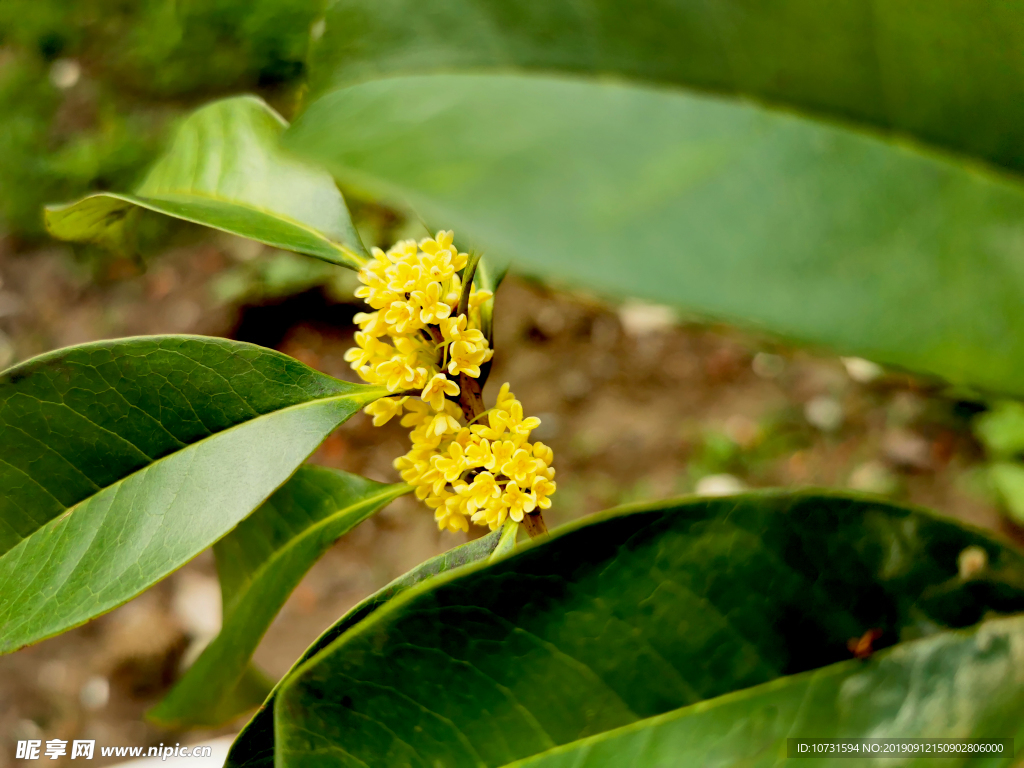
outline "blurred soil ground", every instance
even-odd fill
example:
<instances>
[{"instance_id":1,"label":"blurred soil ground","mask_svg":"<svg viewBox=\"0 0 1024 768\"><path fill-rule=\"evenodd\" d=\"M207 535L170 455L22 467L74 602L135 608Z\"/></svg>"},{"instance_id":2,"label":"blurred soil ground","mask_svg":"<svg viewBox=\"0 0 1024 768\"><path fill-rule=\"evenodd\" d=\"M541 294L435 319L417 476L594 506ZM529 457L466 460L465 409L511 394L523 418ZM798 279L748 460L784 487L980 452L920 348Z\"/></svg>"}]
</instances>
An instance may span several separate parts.
<instances>
[{"instance_id":1,"label":"blurred soil ground","mask_svg":"<svg viewBox=\"0 0 1024 768\"><path fill-rule=\"evenodd\" d=\"M534 436L555 448L559 488L547 520L550 527L617 504L694 492L711 493L770 486L821 486L859 489L926 506L1023 541L985 490L980 449L969 431L976 404L949 397L937 385L854 361L800 351L748 333L676 319L664 309L631 302L614 308L593 298L556 291L520 277L507 280L497 295L495 364L484 396L490 401L501 382L508 381L528 412L543 419ZM56 347L110 337L159 333L196 333L228 336L278 348L331 375L354 379L342 357L352 337L351 277L237 240L217 238L168 251L144 270L130 261L107 262L97 276L61 246L17 255L0 247L0 367ZM219 627L219 595L212 558L207 552L153 589L115 612L59 637L0 659L0 768L13 765L14 740L30 738L95 738L98 745L147 746L162 743L202 743L218 732L170 733L146 724L141 715L171 685L179 668ZM257 663L271 675L280 675L313 639L357 601L428 557L461 543L461 537L437 531L428 509L405 497L340 540L298 587L255 654ZM395 422L375 430L361 413L331 435L311 460L389 482L397 478L390 462L406 450L406 436Z\"/></svg>"}]
</instances>

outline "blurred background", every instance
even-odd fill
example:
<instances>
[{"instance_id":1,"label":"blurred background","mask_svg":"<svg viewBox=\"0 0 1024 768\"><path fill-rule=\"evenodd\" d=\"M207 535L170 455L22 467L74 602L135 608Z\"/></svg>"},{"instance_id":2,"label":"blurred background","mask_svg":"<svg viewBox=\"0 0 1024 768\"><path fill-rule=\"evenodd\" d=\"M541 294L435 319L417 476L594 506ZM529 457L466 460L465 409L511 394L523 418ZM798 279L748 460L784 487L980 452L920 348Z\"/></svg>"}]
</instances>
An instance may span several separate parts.
<instances>
[{"instance_id":1,"label":"blurred background","mask_svg":"<svg viewBox=\"0 0 1024 768\"><path fill-rule=\"evenodd\" d=\"M0 5L0 368L54 348L104 338L151 333L194 333L224 336L274 347L332 375L355 380L341 356L351 344L354 274L322 263L154 216L145 221L140 255L132 260L46 238L40 207L98 189L131 189L180 117L209 98L256 91L289 118L302 100L305 54L323 8L317 0L5 0ZM718 494L769 486L821 486L859 490L929 507L1024 542L1024 474L1016 458L1024 447L1024 410L1012 403L994 403L858 359L843 359L680 316L667 308L629 301L615 305L513 273L497 294L495 362L487 396L507 380L530 412L543 420L534 436L555 448L559 487L549 526L610 506L689 493ZM203 741L221 733L167 733L144 723L142 716L219 629L220 597L209 552L140 598L83 628L0 659L0 768L14 764L14 741L29 738L95 739L106 746ZM360 599L426 558L462 542L462 537L438 533L428 510L405 497L340 541L296 590L255 655L258 665L274 677L283 673L314 637ZM397 479L390 462L406 450L403 430L394 423L377 430L360 414L327 439L312 461L388 481ZM354 218L367 244L390 245L396 238L425 235L414 216L348 195Z\"/></svg>"}]
</instances>

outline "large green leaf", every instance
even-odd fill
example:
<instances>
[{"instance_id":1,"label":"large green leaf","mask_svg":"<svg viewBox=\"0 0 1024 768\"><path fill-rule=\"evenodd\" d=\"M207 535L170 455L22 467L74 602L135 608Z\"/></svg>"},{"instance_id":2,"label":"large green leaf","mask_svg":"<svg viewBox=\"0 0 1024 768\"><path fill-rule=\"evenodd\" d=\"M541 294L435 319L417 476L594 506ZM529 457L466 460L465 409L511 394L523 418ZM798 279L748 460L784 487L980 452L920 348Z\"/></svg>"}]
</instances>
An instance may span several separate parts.
<instances>
[{"instance_id":1,"label":"large green leaf","mask_svg":"<svg viewBox=\"0 0 1024 768\"><path fill-rule=\"evenodd\" d=\"M359 408L386 393L385 389L337 381L279 353L241 342L190 336L154 336L95 343L57 351L25 362L0 374L0 652L7 652L73 627L131 598L220 539L279 487L330 432Z\"/></svg>"},{"instance_id":2,"label":"large green leaf","mask_svg":"<svg viewBox=\"0 0 1024 768\"><path fill-rule=\"evenodd\" d=\"M172 144L133 195L99 193L70 204L49 207L44 214L50 234L63 239L91 241L116 250L130 250L133 227L140 207L357 269L366 256L341 194L328 174L285 155L278 147L278 138L288 124L266 104L255 97L237 97L218 101L201 108L183 122Z\"/></svg>"},{"instance_id":3,"label":"large green leaf","mask_svg":"<svg viewBox=\"0 0 1024 768\"><path fill-rule=\"evenodd\" d=\"M422 584L367 617L284 681L275 706L278 768L330 764L388 766L497 766L714 697L851 658L847 642L877 628L881 646L976 622L990 611L1012 612L1024 609L1024 556L986 536L924 513L866 499L836 495L769 493L641 506L615 511L561 530L507 558ZM961 578L957 556L967 547L982 548L986 565ZM1024 722L1024 708L1005 714L1017 724Z\"/></svg>"},{"instance_id":4,"label":"large green leaf","mask_svg":"<svg viewBox=\"0 0 1024 768\"><path fill-rule=\"evenodd\" d=\"M273 768L275 743L273 710L277 691L293 672L347 631L392 599L425 580L461 567L507 553L514 545L515 530L509 525L502 531L495 531L479 539L474 540L426 561L361 602L327 630L305 651L257 713L243 729L231 748L226 765L230 768Z\"/></svg>"},{"instance_id":5,"label":"large green leaf","mask_svg":"<svg viewBox=\"0 0 1024 768\"><path fill-rule=\"evenodd\" d=\"M513 764L518 768L600 768L629 765L633 768L700 765L753 768L787 764L787 738L1013 738L1019 743L1024 734L1024 682L1020 671L1024 662L1024 616L987 621L971 632L945 632L879 653L868 662L848 661L731 694L577 742ZM1013 764L1012 754L1000 758L943 754L942 766L1001 766ZM879 764L870 757L855 755L795 764L852 768ZM936 766L936 754L917 757L907 756L895 763L901 766Z\"/></svg>"},{"instance_id":6,"label":"large green leaf","mask_svg":"<svg viewBox=\"0 0 1024 768\"><path fill-rule=\"evenodd\" d=\"M317 89L382 75L507 68L604 76L752 97L761 101L906 134L1016 170L1024 170L1024 5L1018 0L905 0L883 3L872 0L787 0L778 3L761 0L648 0L639 4L631 0L448 0L338 0L327 13L325 33L313 50L311 69Z\"/></svg>"},{"instance_id":7,"label":"large green leaf","mask_svg":"<svg viewBox=\"0 0 1024 768\"><path fill-rule=\"evenodd\" d=\"M218 726L260 703L262 696L254 704L236 696L236 707L224 706L238 683L242 679L251 656L282 605L311 566L344 534L394 499L412 489L405 484L387 485L337 470L307 465L299 469L296 474L238 527L214 546L222 591L224 620L221 631L163 700L147 714L151 719L167 727Z\"/></svg>"},{"instance_id":8,"label":"large green leaf","mask_svg":"<svg viewBox=\"0 0 1024 768\"><path fill-rule=\"evenodd\" d=\"M719 98L605 81L499 74L409 76L369 82L331 93L312 105L285 135L287 145L326 164L338 177L386 197L406 199L428 219L454 228L491 253L515 257L523 267L615 294L643 297L881 361L996 390L1024 393L1024 190L1012 180L866 134Z\"/></svg>"}]
</instances>

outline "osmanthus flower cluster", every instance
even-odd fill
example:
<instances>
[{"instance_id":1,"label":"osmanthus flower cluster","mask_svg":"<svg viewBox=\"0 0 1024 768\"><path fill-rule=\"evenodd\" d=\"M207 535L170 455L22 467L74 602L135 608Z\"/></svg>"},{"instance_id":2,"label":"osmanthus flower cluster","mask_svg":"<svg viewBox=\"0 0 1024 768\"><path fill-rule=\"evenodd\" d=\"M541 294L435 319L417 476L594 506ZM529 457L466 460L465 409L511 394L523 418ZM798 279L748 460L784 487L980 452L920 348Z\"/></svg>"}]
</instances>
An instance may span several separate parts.
<instances>
[{"instance_id":1,"label":"osmanthus flower cluster","mask_svg":"<svg viewBox=\"0 0 1024 768\"><path fill-rule=\"evenodd\" d=\"M373 257L359 272L360 287L355 294L376 311L356 315L356 346L347 351L345 358L365 381L384 386L398 396L379 399L365 409L377 427L399 416L403 426L411 427L411 450L394 462L403 479L414 487L416 496L433 509L440 530L468 530L469 521L496 529L508 518L518 522L532 511L549 508L555 488L552 449L539 442L531 443L528 439L541 420L524 416L522 405L504 384L493 407L484 411L479 397L481 369L494 354L481 328L480 307L492 297L490 292L463 283L470 257L454 248L452 231L441 231L432 239L400 241L386 252L374 248Z\"/></svg>"}]
</instances>

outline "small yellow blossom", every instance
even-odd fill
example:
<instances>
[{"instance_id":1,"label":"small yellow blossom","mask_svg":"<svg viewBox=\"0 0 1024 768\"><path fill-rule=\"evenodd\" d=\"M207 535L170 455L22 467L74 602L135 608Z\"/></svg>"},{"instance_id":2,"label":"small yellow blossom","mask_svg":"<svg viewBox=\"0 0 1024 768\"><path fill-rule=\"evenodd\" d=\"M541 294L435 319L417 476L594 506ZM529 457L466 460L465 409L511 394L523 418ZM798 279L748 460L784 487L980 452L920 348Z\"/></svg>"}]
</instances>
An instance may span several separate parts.
<instances>
[{"instance_id":1,"label":"small yellow blossom","mask_svg":"<svg viewBox=\"0 0 1024 768\"><path fill-rule=\"evenodd\" d=\"M469 310L475 310L488 301L493 297L493 292L486 290L479 290L473 289L470 296L469 303Z\"/></svg>"},{"instance_id":2,"label":"small yellow blossom","mask_svg":"<svg viewBox=\"0 0 1024 768\"><path fill-rule=\"evenodd\" d=\"M442 411L435 414L426 429L428 435L433 435L438 437L459 431L461 425L453 416L446 412Z\"/></svg>"},{"instance_id":3,"label":"small yellow blossom","mask_svg":"<svg viewBox=\"0 0 1024 768\"><path fill-rule=\"evenodd\" d=\"M419 307L419 320L424 324L437 324L451 315L453 309L442 297L441 283L431 282L424 289L413 291L411 298Z\"/></svg>"},{"instance_id":4,"label":"small yellow blossom","mask_svg":"<svg viewBox=\"0 0 1024 768\"><path fill-rule=\"evenodd\" d=\"M478 474L467 488L466 495L468 502L466 506L469 513L473 514L478 509L485 506L493 499L499 499L502 495L502 488L498 483L495 477L489 472L485 471Z\"/></svg>"},{"instance_id":5,"label":"small yellow blossom","mask_svg":"<svg viewBox=\"0 0 1024 768\"><path fill-rule=\"evenodd\" d=\"M553 462L554 456L553 450L540 441L533 443L533 455L539 460L546 465L549 465Z\"/></svg>"},{"instance_id":6,"label":"small yellow blossom","mask_svg":"<svg viewBox=\"0 0 1024 768\"><path fill-rule=\"evenodd\" d=\"M431 462L434 469L443 474L446 480L450 483L459 478L462 473L467 467L463 447L457 442L451 444L448 449L448 455L439 454L434 456Z\"/></svg>"},{"instance_id":7,"label":"small yellow blossom","mask_svg":"<svg viewBox=\"0 0 1024 768\"><path fill-rule=\"evenodd\" d=\"M448 342L461 341L466 341L474 345L479 345L486 342L483 334L480 330L467 328L468 321L466 315L460 315L448 318L441 321L440 326L443 338Z\"/></svg>"},{"instance_id":8,"label":"small yellow blossom","mask_svg":"<svg viewBox=\"0 0 1024 768\"><path fill-rule=\"evenodd\" d=\"M502 472L515 481L522 487L528 487L532 481L533 477L538 469L538 464L537 460L532 458L527 450L520 448L515 451L510 459L503 468Z\"/></svg>"},{"instance_id":9,"label":"small yellow blossom","mask_svg":"<svg viewBox=\"0 0 1024 768\"><path fill-rule=\"evenodd\" d=\"M480 365L491 359L492 351L483 344L477 344L467 341L460 340L452 343L450 347L450 360L447 371L453 375L465 374L474 378L480 377Z\"/></svg>"},{"instance_id":10,"label":"small yellow blossom","mask_svg":"<svg viewBox=\"0 0 1024 768\"><path fill-rule=\"evenodd\" d=\"M533 511L536 507L536 496L531 492L523 492L515 481L509 481L505 487L505 492L502 499L507 506L509 517L516 522L521 522L525 514Z\"/></svg>"},{"instance_id":11,"label":"small yellow blossom","mask_svg":"<svg viewBox=\"0 0 1024 768\"><path fill-rule=\"evenodd\" d=\"M552 505L549 496L555 492L557 484L541 475L537 475L533 480L531 488L536 500L537 507L541 509L548 509Z\"/></svg>"},{"instance_id":12,"label":"small yellow blossom","mask_svg":"<svg viewBox=\"0 0 1024 768\"><path fill-rule=\"evenodd\" d=\"M395 328L397 332L403 334L413 332L421 327L419 307L411 301L393 301L384 314L384 321Z\"/></svg>"},{"instance_id":13,"label":"small yellow blossom","mask_svg":"<svg viewBox=\"0 0 1024 768\"><path fill-rule=\"evenodd\" d=\"M373 417L373 426L381 426L402 413L402 408L403 404L407 398L382 398L375 401L364 408L364 412Z\"/></svg>"},{"instance_id":14,"label":"small yellow blossom","mask_svg":"<svg viewBox=\"0 0 1024 768\"><path fill-rule=\"evenodd\" d=\"M495 468L495 458L491 451L490 445L489 441L485 439L477 441L472 439L472 433L470 433L470 441L466 448L466 456L468 465L472 467L478 467L490 470Z\"/></svg>"},{"instance_id":15,"label":"small yellow blossom","mask_svg":"<svg viewBox=\"0 0 1024 768\"><path fill-rule=\"evenodd\" d=\"M436 411L441 411L444 409L445 397L446 395L454 397L460 395L460 389L458 384L447 378L444 374L438 373L433 376L427 383L420 396L423 401L429 403L432 408Z\"/></svg>"}]
</instances>

